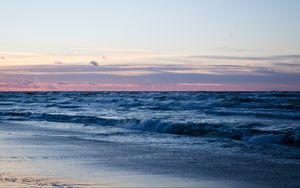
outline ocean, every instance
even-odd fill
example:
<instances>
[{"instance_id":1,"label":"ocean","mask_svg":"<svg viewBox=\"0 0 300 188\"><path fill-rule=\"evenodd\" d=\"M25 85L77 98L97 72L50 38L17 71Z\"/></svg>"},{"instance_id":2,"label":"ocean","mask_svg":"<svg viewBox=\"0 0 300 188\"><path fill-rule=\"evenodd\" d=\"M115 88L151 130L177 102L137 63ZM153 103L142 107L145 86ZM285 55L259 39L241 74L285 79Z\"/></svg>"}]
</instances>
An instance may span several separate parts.
<instances>
[{"instance_id":1,"label":"ocean","mask_svg":"<svg viewBox=\"0 0 300 188\"><path fill-rule=\"evenodd\" d=\"M284 154L294 153L299 150L300 142L300 92L1 92L0 97L0 121L15 121L33 124L37 126L47 126L52 129L69 129L78 132L77 136L83 139L92 139L111 142L116 142L158 144L170 144L188 147L202 146L205 141L209 142L230 143L234 146L246 147L250 146L263 151L270 148L283 148ZM231 147L227 143L225 147ZM296 157L300 157L298 153Z\"/></svg>"},{"instance_id":2,"label":"ocean","mask_svg":"<svg viewBox=\"0 0 300 188\"><path fill-rule=\"evenodd\" d=\"M299 179L300 153L300 92L0 92L0 175L7 176L7 172L13 171L12 177L17 178L15 174L25 170L29 174L35 173L48 176L63 177L88 178L101 181L109 180L116 183L136 187L142 186L163 187L173 186L188 187L296 187L300 185ZM25 164L30 167L21 168Z\"/></svg>"}]
</instances>

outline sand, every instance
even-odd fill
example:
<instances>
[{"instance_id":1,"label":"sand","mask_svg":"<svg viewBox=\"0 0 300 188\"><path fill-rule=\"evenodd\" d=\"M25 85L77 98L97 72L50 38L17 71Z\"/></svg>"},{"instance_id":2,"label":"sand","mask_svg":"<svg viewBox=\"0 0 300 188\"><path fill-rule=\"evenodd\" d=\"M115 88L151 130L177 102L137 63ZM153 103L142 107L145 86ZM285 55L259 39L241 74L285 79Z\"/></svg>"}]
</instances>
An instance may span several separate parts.
<instances>
[{"instance_id":1,"label":"sand","mask_svg":"<svg viewBox=\"0 0 300 188\"><path fill-rule=\"evenodd\" d=\"M0 187L11 188L20 188L29 187L34 188L32 187L41 188L46 188L50 187L57 188L76 188L81 187L85 188L102 187L120 187L120 186L108 184L98 184L88 183L78 182L75 180L59 178L55 178L45 177L35 174L20 174L4 173L0 173Z\"/></svg>"},{"instance_id":2,"label":"sand","mask_svg":"<svg viewBox=\"0 0 300 188\"><path fill-rule=\"evenodd\" d=\"M0 187L118 187L297 187L299 183L299 164L289 160L284 164L271 160L253 156L249 157L231 154L225 155L217 152L210 153L203 149L166 148L136 144L113 143L79 139L73 133L37 127L21 124L0 122Z\"/></svg>"}]
</instances>

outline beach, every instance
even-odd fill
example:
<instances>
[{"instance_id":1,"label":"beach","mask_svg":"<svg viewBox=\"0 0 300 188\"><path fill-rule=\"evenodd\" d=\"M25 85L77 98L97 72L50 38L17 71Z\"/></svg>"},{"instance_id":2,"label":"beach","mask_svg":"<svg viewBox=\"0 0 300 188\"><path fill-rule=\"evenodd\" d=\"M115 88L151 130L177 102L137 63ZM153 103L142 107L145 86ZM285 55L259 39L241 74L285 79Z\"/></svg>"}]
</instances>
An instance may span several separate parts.
<instances>
[{"instance_id":1,"label":"beach","mask_svg":"<svg viewBox=\"0 0 300 188\"><path fill-rule=\"evenodd\" d=\"M66 186L73 187L169 187L177 187L197 187L202 184L206 187L214 187L218 184L211 180L196 181L196 179L186 180L185 176L192 176L190 171L192 168L188 170L184 176L180 176L177 173L182 170L180 166L183 165L188 168L188 164L182 164L178 161L166 161L172 151L162 154L154 148L136 145L127 145L121 144L89 141L63 137L64 132L56 132L56 136L50 137L41 134L44 131L49 135L49 130L34 130L28 127L24 129L24 125L12 124L6 125L4 130L1 123L1 179L0 187L5 187L9 185L13 187L35 186L56 187ZM221 183L222 187L227 185ZM165 164L162 169L162 164ZM38 135L31 135L38 133ZM164 163L171 163L167 165ZM173 174L175 176L168 176Z\"/></svg>"},{"instance_id":2,"label":"beach","mask_svg":"<svg viewBox=\"0 0 300 188\"><path fill-rule=\"evenodd\" d=\"M235 156L209 152L183 148L165 148L135 144L123 144L103 142L99 142L77 139L68 133L70 137L65 137L66 132L60 131L52 132L53 136L48 136L50 130L24 126L24 124L5 124L2 122L0 128L1 167L0 172L1 176L0 187L122 187L242 187L296 187L299 183L299 163L295 164L293 160L284 164L267 159L262 160L254 155L250 157ZM294 176L290 175L294 172Z\"/></svg>"},{"instance_id":3,"label":"beach","mask_svg":"<svg viewBox=\"0 0 300 188\"><path fill-rule=\"evenodd\" d=\"M243 93L171 92L167 93L155 92L97 92L93 93L81 92L54 92L16 93L0 93L0 187L155 187L292 187L299 187L300 183L299 116L297 104L299 93Z\"/></svg>"},{"instance_id":4,"label":"beach","mask_svg":"<svg viewBox=\"0 0 300 188\"><path fill-rule=\"evenodd\" d=\"M274 0L268 1L254 0L53 0L0 0L0 188L300 188L300 10L300 0Z\"/></svg>"}]
</instances>

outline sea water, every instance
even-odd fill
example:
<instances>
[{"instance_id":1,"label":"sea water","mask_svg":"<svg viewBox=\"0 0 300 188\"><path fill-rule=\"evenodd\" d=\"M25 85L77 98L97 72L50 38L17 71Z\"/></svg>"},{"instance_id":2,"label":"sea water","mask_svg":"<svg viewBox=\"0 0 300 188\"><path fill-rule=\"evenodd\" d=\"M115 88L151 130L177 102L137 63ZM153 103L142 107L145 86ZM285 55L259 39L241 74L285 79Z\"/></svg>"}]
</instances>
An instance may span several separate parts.
<instances>
[{"instance_id":1,"label":"sea water","mask_svg":"<svg viewBox=\"0 0 300 188\"><path fill-rule=\"evenodd\" d=\"M226 148L237 148L241 151L264 153L300 159L300 92L0 92L0 122L18 122L46 128L53 130L62 130L73 134L62 135L91 140L111 142L148 144L173 147L194 147L210 149L210 143L215 143L226 151Z\"/></svg>"}]
</instances>

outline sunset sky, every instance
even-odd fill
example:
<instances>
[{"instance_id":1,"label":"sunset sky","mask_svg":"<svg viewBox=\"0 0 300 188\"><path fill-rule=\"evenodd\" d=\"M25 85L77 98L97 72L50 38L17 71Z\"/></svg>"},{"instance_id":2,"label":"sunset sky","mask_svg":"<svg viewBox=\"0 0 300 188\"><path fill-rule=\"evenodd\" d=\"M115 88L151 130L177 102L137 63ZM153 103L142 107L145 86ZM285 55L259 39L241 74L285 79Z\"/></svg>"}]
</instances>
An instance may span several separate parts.
<instances>
[{"instance_id":1,"label":"sunset sky","mask_svg":"<svg viewBox=\"0 0 300 188\"><path fill-rule=\"evenodd\" d=\"M42 0L0 0L0 91L18 91L95 90L99 91L114 90L260 90L300 90L300 1L296 0Z\"/></svg>"}]
</instances>

